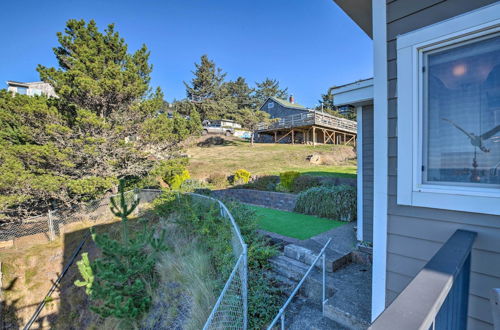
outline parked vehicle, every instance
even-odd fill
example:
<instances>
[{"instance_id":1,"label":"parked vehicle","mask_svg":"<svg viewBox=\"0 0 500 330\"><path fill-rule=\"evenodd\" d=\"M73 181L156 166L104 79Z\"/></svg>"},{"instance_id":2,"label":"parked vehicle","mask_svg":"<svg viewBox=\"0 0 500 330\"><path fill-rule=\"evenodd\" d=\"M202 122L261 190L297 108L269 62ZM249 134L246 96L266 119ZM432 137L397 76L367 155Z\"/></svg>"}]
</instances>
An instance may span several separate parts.
<instances>
[{"instance_id":1,"label":"parked vehicle","mask_svg":"<svg viewBox=\"0 0 500 330\"><path fill-rule=\"evenodd\" d=\"M221 120L211 121L205 120L203 123L203 129L202 133L203 135L212 134L223 134L226 136L233 136L235 131L233 125L229 125L228 123L232 123L231 121L227 121Z\"/></svg>"}]
</instances>

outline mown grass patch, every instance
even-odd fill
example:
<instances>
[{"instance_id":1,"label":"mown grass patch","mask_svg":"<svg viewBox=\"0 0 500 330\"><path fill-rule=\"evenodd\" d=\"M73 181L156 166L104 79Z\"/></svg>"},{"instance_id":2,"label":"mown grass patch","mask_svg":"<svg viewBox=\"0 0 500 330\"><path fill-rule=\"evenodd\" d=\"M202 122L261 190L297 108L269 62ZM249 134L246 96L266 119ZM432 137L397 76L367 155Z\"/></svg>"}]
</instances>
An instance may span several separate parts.
<instances>
[{"instance_id":1,"label":"mown grass patch","mask_svg":"<svg viewBox=\"0 0 500 330\"><path fill-rule=\"evenodd\" d=\"M331 229L344 225L344 222L307 215L256 206L250 205L248 206L254 210L257 216L257 220L260 228L267 231L302 240L308 239Z\"/></svg>"}]
</instances>

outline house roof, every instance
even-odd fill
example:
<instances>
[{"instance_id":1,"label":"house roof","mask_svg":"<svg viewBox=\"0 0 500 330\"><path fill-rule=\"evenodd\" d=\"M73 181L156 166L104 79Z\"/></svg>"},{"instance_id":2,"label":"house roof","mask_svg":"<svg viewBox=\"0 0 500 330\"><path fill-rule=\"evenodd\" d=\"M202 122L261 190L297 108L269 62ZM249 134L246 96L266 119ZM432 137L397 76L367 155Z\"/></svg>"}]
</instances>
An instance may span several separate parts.
<instances>
[{"instance_id":1,"label":"house roof","mask_svg":"<svg viewBox=\"0 0 500 330\"><path fill-rule=\"evenodd\" d=\"M309 110L304 106L296 103L292 103L282 99L274 97L268 97L265 102L264 102L260 108L261 110L264 104L266 104L269 99L270 99L286 108L302 110Z\"/></svg>"},{"instance_id":2,"label":"house roof","mask_svg":"<svg viewBox=\"0 0 500 330\"><path fill-rule=\"evenodd\" d=\"M9 86L13 85L15 86L19 86L28 87L29 86L28 83L23 82L11 81L6 81L7 85Z\"/></svg>"}]
</instances>

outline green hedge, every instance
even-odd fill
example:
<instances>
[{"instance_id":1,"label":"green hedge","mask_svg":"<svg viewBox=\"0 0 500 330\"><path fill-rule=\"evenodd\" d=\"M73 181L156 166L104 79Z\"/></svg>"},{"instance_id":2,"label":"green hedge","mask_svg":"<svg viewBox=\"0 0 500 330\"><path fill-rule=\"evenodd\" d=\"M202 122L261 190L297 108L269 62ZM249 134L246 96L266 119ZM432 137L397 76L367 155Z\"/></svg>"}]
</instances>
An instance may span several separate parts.
<instances>
[{"instance_id":1,"label":"green hedge","mask_svg":"<svg viewBox=\"0 0 500 330\"><path fill-rule=\"evenodd\" d=\"M353 187L345 185L339 185L341 186L323 187L317 187L306 190L298 195L298 199L295 207L295 211L300 213L314 215L321 217L329 218L337 220L350 222L356 219L356 213L357 209L356 204L357 199L356 194L356 189Z\"/></svg>"}]
</instances>

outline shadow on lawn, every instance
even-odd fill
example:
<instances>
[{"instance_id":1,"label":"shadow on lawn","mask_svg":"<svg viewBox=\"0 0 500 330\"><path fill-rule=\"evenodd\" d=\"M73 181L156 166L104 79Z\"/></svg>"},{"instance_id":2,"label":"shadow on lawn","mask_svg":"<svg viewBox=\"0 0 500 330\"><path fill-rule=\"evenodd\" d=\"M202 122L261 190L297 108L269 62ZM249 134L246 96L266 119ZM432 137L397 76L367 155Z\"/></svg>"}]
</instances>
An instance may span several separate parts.
<instances>
[{"instance_id":1,"label":"shadow on lawn","mask_svg":"<svg viewBox=\"0 0 500 330\"><path fill-rule=\"evenodd\" d=\"M198 147L207 148L217 146L217 147L224 146L236 146L240 143L238 143L234 141L225 139L219 136L212 136L198 143L197 144Z\"/></svg>"}]
</instances>

